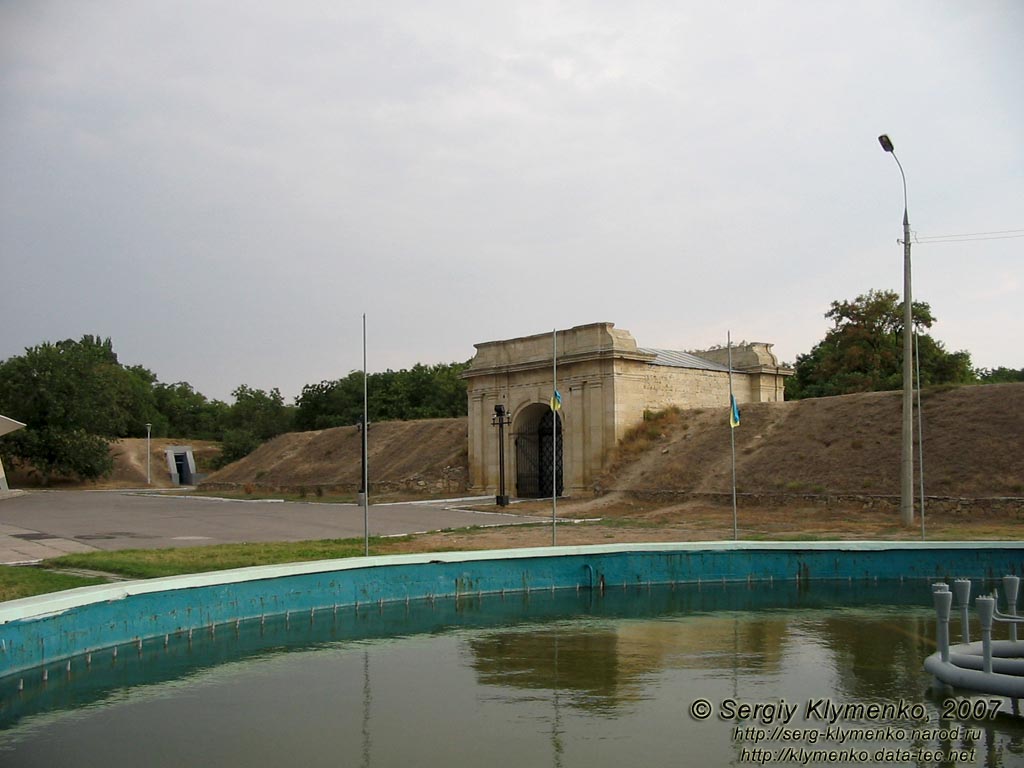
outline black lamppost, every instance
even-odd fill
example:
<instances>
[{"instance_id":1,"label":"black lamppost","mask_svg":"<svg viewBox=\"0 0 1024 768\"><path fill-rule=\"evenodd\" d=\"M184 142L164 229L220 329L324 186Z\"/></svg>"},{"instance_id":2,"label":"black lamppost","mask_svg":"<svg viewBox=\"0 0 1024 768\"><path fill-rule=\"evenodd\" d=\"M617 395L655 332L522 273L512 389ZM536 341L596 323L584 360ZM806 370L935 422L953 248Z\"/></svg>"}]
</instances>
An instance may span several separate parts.
<instances>
[{"instance_id":1,"label":"black lamppost","mask_svg":"<svg viewBox=\"0 0 1024 768\"><path fill-rule=\"evenodd\" d=\"M363 417L360 418L356 425L357 430L361 437L361 449L360 454L361 458L360 462L361 468L359 498L359 503L363 505L368 493L367 482L367 440L368 436L364 427Z\"/></svg>"},{"instance_id":2,"label":"black lamppost","mask_svg":"<svg viewBox=\"0 0 1024 768\"><path fill-rule=\"evenodd\" d=\"M903 262L904 280L903 312L904 316L903 329L903 358L902 375L903 379L902 402L902 440L900 484L901 490L901 520L904 525L912 524L914 516L913 485L913 427L912 423L913 395L913 356L912 339L913 329L911 275L911 246L907 199L907 190L905 173L894 151L894 145L889 137L884 134L877 138L884 151L892 155L900 170L904 194L903 239L904 258Z\"/></svg>"},{"instance_id":3,"label":"black lamppost","mask_svg":"<svg viewBox=\"0 0 1024 768\"><path fill-rule=\"evenodd\" d=\"M151 485L151 435L152 423L146 423L145 426L147 430L147 485Z\"/></svg>"},{"instance_id":4,"label":"black lamppost","mask_svg":"<svg viewBox=\"0 0 1024 768\"><path fill-rule=\"evenodd\" d=\"M508 506L509 502L509 498L506 493L505 482L505 452L504 427L511 424L511 417L507 415L504 403L499 403L494 406L494 414L492 417L492 426L498 426L499 454L499 492L496 498L496 505L503 507Z\"/></svg>"}]
</instances>

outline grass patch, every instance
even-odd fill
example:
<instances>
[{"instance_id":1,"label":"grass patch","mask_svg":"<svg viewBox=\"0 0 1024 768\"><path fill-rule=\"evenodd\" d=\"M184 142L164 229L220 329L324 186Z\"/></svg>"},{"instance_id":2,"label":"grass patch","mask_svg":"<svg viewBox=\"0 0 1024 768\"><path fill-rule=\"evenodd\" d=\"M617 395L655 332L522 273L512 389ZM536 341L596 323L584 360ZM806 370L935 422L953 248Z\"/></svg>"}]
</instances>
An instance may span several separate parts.
<instances>
[{"instance_id":1,"label":"grass patch","mask_svg":"<svg viewBox=\"0 0 1024 768\"><path fill-rule=\"evenodd\" d=\"M129 577L143 579L246 567L318 560L358 557L364 555L364 541L360 538L277 543L278 542L230 544L171 549L103 551L69 554L43 562L47 567L97 570ZM382 554L408 541L409 537L370 538L370 554Z\"/></svg>"},{"instance_id":2,"label":"grass patch","mask_svg":"<svg viewBox=\"0 0 1024 768\"><path fill-rule=\"evenodd\" d=\"M611 528L622 528L651 529L664 527L664 521L656 520L647 520L624 517L605 517L600 520L593 523L599 526ZM591 524L589 521L583 524Z\"/></svg>"},{"instance_id":3,"label":"grass patch","mask_svg":"<svg viewBox=\"0 0 1024 768\"><path fill-rule=\"evenodd\" d=\"M630 461L647 451L654 443L659 442L666 433L681 422L681 411L678 407L672 406L663 410L657 411L644 410L643 420L637 425L629 430L618 444L616 452L616 464L620 464Z\"/></svg>"},{"instance_id":4,"label":"grass patch","mask_svg":"<svg viewBox=\"0 0 1024 768\"><path fill-rule=\"evenodd\" d=\"M0 566L0 602L86 586L107 583L104 578L84 577L48 571L37 567L21 566Z\"/></svg>"},{"instance_id":5,"label":"grass patch","mask_svg":"<svg viewBox=\"0 0 1024 768\"><path fill-rule=\"evenodd\" d=\"M747 532L741 536L741 540L752 541L815 541L830 540L831 537L808 533L787 533L781 532L777 533Z\"/></svg>"}]
</instances>

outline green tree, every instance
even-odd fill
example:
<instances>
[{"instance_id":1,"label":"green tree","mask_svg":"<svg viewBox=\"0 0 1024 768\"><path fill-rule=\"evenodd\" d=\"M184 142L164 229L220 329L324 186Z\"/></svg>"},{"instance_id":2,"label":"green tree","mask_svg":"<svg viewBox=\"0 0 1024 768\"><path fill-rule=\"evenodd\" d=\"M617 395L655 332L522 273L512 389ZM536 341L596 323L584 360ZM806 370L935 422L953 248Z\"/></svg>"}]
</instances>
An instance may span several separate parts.
<instances>
[{"instance_id":1,"label":"green tree","mask_svg":"<svg viewBox=\"0 0 1024 768\"><path fill-rule=\"evenodd\" d=\"M231 428L249 431L258 440L262 442L292 429L293 421L293 409L285 405L283 397L277 387L267 392L241 385L232 392L235 402L229 409L227 421Z\"/></svg>"},{"instance_id":2,"label":"green tree","mask_svg":"<svg viewBox=\"0 0 1024 768\"><path fill-rule=\"evenodd\" d=\"M367 378L368 415L371 421L400 420L465 416L467 409L466 384L459 376L468 366L468 362L432 365L416 364L411 369L393 370L370 374ZM296 401L295 428L303 430L321 429L356 424L361 420L363 411L363 375L361 371L353 371L343 379L305 386Z\"/></svg>"},{"instance_id":3,"label":"green tree","mask_svg":"<svg viewBox=\"0 0 1024 768\"><path fill-rule=\"evenodd\" d=\"M826 335L808 354L797 356L794 376L786 383L786 396L791 399L837 395L860 392L898 389L902 387L903 311L901 298L894 291L872 291L851 301L833 301L825 317L833 321L833 326ZM968 351L948 352L941 343L920 330L932 327L935 319L927 302L913 302L912 315L918 334L921 381L923 386L951 383L964 384L976 381Z\"/></svg>"},{"instance_id":4,"label":"green tree","mask_svg":"<svg viewBox=\"0 0 1024 768\"><path fill-rule=\"evenodd\" d=\"M989 384L996 383L1008 383L1024 381L1024 367L1019 370L1000 366L994 369L979 369L977 373L979 380L983 383Z\"/></svg>"},{"instance_id":5,"label":"green tree","mask_svg":"<svg viewBox=\"0 0 1024 768\"><path fill-rule=\"evenodd\" d=\"M77 342L71 339L27 348L24 355L13 357L0 364L0 412L27 424L27 429L8 437L2 445L5 456L14 462L25 462L33 466L46 483L51 476L62 474L93 480L109 470L108 439L145 435L145 423L158 415L151 387L154 375L142 367L126 368L120 365L110 340L87 335Z\"/></svg>"},{"instance_id":6,"label":"green tree","mask_svg":"<svg viewBox=\"0 0 1024 768\"><path fill-rule=\"evenodd\" d=\"M229 429L224 432L222 443L222 450L220 455L214 462L217 468L225 466L246 456L257 448L262 443L250 431L243 429Z\"/></svg>"},{"instance_id":7,"label":"green tree","mask_svg":"<svg viewBox=\"0 0 1024 768\"><path fill-rule=\"evenodd\" d=\"M198 439L215 440L222 439L230 410L227 404L218 400L209 400L186 382L167 384L156 382L153 386L153 393L160 420L154 419L154 434L162 436L168 435Z\"/></svg>"},{"instance_id":8,"label":"green tree","mask_svg":"<svg viewBox=\"0 0 1024 768\"><path fill-rule=\"evenodd\" d=\"M79 429L62 429L45 427L40 429L27 429L5 436L4 443L0 448L4 452L4 460L13 462L28 461L46 484L53 477L76 477L84 479L97 479L112 471L113 463L107 440Z\"/></svg>"},{"instance_id":9,"label":"green tree","mask_svg":"<svg viewBox=\"0 0 1024 768\"><path fill-rule=\"evenodd\" d=\"M293 429L295 408L285 405L283 397L277 387L267 392L241 385L232 392L235 401L227 410L222 445L222 453L217 465L222 466L244 457L263 442Z\"/></svg>"}]
</instances>

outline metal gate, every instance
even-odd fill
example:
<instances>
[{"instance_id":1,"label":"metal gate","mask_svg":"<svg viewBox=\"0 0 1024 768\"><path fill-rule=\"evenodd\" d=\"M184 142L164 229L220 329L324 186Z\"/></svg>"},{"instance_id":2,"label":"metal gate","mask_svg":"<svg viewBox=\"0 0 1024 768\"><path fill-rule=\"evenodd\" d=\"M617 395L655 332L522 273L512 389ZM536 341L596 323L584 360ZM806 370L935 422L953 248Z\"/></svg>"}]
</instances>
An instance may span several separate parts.
<instances>
[{"instance_id":1,"label":"metal gate","mask_svg":"<svg viewBox=\"0 0 1024 768\"><path fill-rule=\"evenodd\" d=\"M539 440L536 432L515 434L517 484L516 495L522 498L535 498L540 496L539 471Z\"/></svg>"},{"instance_id":2,"label":"metal gate","mask_svg":"<svg viewBox=\"0 0 1024 768\"><path fill-rule=\"evenodd\" d=\"M526 431L515 434L517 486L517 496L524 498L548 497L551 493L552 485L552 467L554 463L556 478L556 495L561 496L563 492L563 450L561 420L555 418L553 412L548 411L541 419L535 431ZM554 436L554 429L557 429L557 451Z\"/></svg>"}]
</instances>

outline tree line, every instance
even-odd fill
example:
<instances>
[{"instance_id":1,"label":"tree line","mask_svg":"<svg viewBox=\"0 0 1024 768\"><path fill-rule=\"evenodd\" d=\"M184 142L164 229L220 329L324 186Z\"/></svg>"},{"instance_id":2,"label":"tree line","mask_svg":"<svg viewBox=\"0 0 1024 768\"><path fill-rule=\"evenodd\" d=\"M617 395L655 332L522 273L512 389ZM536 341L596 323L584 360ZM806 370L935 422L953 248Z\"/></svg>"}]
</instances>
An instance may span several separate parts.
<instances>
[{"instance_id":1,"label":"tree line","mask_svg":"<svg viewBox=\"0 0 1024 768\"><path fill-rule=\"evenodd\" d=\"M825 316L834 323L823 339L806 354L798 355L794 366L795 374L786 381L786 399L796 399L898 389L902 388L904 321L902 300L895 291L873 290L850 301L833 301ZM917 333L916 346L921 386L952 385L1024 381L1024 368L1017 370L1011 368L975 369L968 351L949 352L944 345L926 332L936 321L928 302L912 302L913 332Z\"/></svg>"},{"instance_id":2,"label":"tree line","mask_svg":"<svg viewBox=\"0 0 1024 768\"><path fill-rule=\"evenodd\" d=\"M221 441L223 464L239 459L273 436L296 430L315 430L360 423L363 412L363 372L355 371L342 378L305 386L293 404L286 404L278 388L265 391L240 384L232 393L232 404L208 399L186 382L163 383L147 368L120 364L110 339L87 335L80 339L41 344L0 363L0 414L25 422L28 428L0 438L0 454L5 462L29 464L45 479L58 476L97 478L112 469L108 441L129 437L144 437L149 422L153 436ZM833 301L825 316L833 322L824 339L795 360L795 374L786 382L786 398L796 399L902 388L903 315L901 298L893 291L871 291L851 301ZM366 381L369 421L377 421L464 416L467 411L466 383L460 376L469 363L449 363L368 374ZM917 331L922 386L1024 381L1024 368L974 369L968 351L951 352L926 332L936 320L927 302L912 304L913 330Z\"/></svg>"},{"instance_id":3,"label":"tree line","mask_svg":"<svg viewBox=\"0 0 1024 768\"><path fill-rule=\"evenodd\" d=\"M244 456L263 442L282 433L356 423L362 414L362 372L352 373L342 379L305 387L294 405L287 404L277 387L267 391L240 384L232 393L233 403L207 398L187 382L164 383L142 365L127 366L120 363L110 338L85 335L81 339L42 343L0 363L0 413L26 424L27 428L0 438L0 455L9 466L28 465L45 481L57 477L96 479L112 470L109 441L131 437L145 437L149 423L152 436L221 441L223 449L220 461L223 465ZM467 365L456 363L371 374L366 382L372 398L371 420L457 416L466 414L465 383L457 376Z\"/></svg>"}]
</instances>

